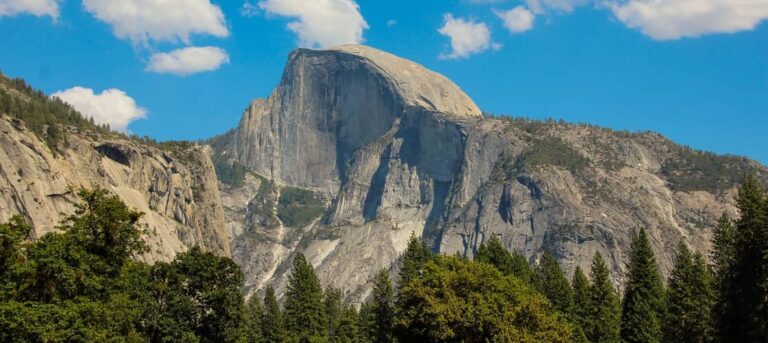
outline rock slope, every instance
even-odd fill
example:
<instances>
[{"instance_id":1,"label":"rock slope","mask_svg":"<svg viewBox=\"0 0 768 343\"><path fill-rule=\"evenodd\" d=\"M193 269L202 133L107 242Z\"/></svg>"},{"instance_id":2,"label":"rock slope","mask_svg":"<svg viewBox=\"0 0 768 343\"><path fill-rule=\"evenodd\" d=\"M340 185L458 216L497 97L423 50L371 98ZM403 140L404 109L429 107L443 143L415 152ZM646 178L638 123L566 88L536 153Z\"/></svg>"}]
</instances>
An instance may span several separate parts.
<instances>
[{"instance_id":1,"label":"rock slope","mask_svg":"<svg viewBox=\"0 0 768 343\"><path fill-rule=\"evenodd\" d=\"M102 187L119 196L126 204L145 213L141 221L151 232L146 238L151 250L141 257L145 261L171 260L177 253L197 245L221 255L230 256L229 234L226 229L214 169L206 147L186 143L167 149L162 149L116 135L105 137L98 133L71 127L64 127L62 148L55 152L20 120L4 115L0 117L0 206L0 222L6 222L11 215L22 214L34 228L33 239L53 230L64 215L73 213L77 189Z\"/></svg>"},{"instance_id":2,"label":"rock slope","mask_svg":"<svg viewBox=\"0 0 768 343\"><path fill-rule=\"evenodd\" d=\"M767 175L766 167L745 158L713 155L678 146L657 134L618 132L591 126L485 116L465 93L444 77L414 63L365 46L344 46L327 50L299 49L291 53L281 83L267 99L253 100L236 129L212 140L215 156L250 170L237 185L220 185L225 215L233 238L232 255L246 270L248 290L256 291L271 283L282 291L292 255L300 251L308 257L324 283L343 289L348 300L360 301L368 296L373 275L382 268L393 270L412 233L428 241L436 252L472 256L484 239L497 234L508 248L520 250L534 262L546 248L553 251L569 274L579 265L587 269L594 253L599 250L611 265L614 280L620 285L626 272L625 258L633 229L647 228L664 274L670 270L676 244L684 239L696 250L707 252L712 228L722 211L735 215L734 192L745 172Z\"/></svg>"}]
</instances>

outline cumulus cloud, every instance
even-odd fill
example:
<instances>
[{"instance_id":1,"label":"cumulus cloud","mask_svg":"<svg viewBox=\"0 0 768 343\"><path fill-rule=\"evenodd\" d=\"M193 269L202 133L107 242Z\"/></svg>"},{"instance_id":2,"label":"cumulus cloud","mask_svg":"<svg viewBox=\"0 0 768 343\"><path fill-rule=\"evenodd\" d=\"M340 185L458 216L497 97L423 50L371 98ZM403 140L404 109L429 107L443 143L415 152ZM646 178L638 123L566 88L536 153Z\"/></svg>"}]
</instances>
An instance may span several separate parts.
<instances>
[{"instance_id":1,"label":"cumulus cloud","mask_svg":"<svg viewBox=\"0 0 768 343\"><path fill-rule=\"evenodd\" d=\"M715 33L730 33L753 29L763 20L768 19L768 1L762 0L630 0L626 1L612 1L608 3L608 7L618 19L628 27L639 30L644 34L656 40L667 40L698 36Z\"/></svg>"},{"instance_id":2,"label":"cumulus cloud","mask_svg":"<svg viewBox=\"0 0 768 343\"><path fill-rule=\"evenodd\" d=\"M161 1L153 0L83 0L84 8L98 19L110 25L118 38L131 40L132 42L146 44L149 40L162 41L181 41L188 44L190 34L206 34L219 37L224 37L228 35L228 30L225 24L225 18L220 8L207 0L165 0Z\"/></svg>"},{"instance_id":3,"label":"cumulus cloud","mask_svg":"<svg viewBox=\"0 0 768 343\"><path fill-rule=\"evenodd\" d=\"M147 70L158 73L167 73L182 76L207 71L212 71L218 69L221 65L229 62L229 57L225 50L217 47L212 47L190 47L179 49L166 53L156 53L151 56Z\"/></svg>"},{"instance_id":4,"label":"cumulus cloud","mask_svg":"<svg viewBox=\"0 0 768 343\"><path fill-rule=\"evenodd\" d=\"M493 11L503 22L505 27L512 33L521 33L532 29L535 18L534 14L523 6L518 6L506 11Z\"/></svg>"},{"instance_id":5,"label":"cumulus cloud","mask_svg":"<svg viewBox=\"0 0 768 343\"><path fill-rule=\"evenodd\" d=\"M313 47L327 47L349 43L361 43L363 39L363 31L369 27L360 13L358 4L352 0L314 0L310 1L298 0L263 0L258 3L261 9L272 15L291 17L297 19L288 24L288 29L297 34L300 46Z\"/></svg>"},{"instance_id":6,"label":"cumulus cloud","mask_svg":"<svg viewBox=\"0 0 768 343\"><path fill-rule=\"evenodd\" d=\"M57 97L73 106L77 110L85 116L93 118L94 122L101 124L109 124L111 129L121 132L128 132L127 128L128 124L135 120L145 117L147 111L137 105L135 101L124 92L118 89L108 89L99 94L95 94L92 89L80 87L74 87L69 89L57 92L50 96Z\"/></svg>"},{"instance_id":7,"label":"cumulus cloud","mask_svg":"<svg viewBox=\"0 0 768 343\"><path fill-rule=\"evenodd\" d=\"M439 33L450 38L451 52L440 54L439 58L446 59L459 59L491 49L496 50L502 46L491 41L491 32L485 23L481 22L476 22L470 19L455 18L449 13L444 15L444 23L442 27L438 29Z\"/></svg>"},{"instance_id":8,"label":"cumulus cloud","mask_svg":"<svg viewBox=\"0 0 768 343\"><path fill-rule=\"evenodd\" d=\"M40 17L45 16L49 16L54 19L58 19L59 13L58 0L0 0L0 17L5 16L12 16L20 14L31 14Z\"/></svg>"}]
</instances>

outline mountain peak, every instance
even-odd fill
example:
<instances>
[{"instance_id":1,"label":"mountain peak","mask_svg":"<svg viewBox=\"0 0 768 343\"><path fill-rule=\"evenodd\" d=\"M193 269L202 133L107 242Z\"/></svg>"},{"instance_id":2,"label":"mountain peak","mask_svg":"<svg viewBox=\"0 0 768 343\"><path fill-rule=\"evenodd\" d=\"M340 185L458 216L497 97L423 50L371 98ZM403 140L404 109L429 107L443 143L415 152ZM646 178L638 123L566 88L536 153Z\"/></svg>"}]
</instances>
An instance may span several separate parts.
<instances>
[{"instance_id":1,"label":"mountain peak","mask_svg":"<svg viewBox=\"0 0 768 343\"><path fill-rule=\"evenodd\" d=\"M450 80L437 72L432 71L417 63L368 46L353 44L348 44L326 49L317 50L305 49L296 49L291 55L290 60L293 61L306 54L330 54L350 56L370 67L370 70L383 76L386 81L392 85L392 89L402 98L404 105L420 107L428 110L456 116L481 116L482 112L472 99Z\"/></svg>"}]
</instances>

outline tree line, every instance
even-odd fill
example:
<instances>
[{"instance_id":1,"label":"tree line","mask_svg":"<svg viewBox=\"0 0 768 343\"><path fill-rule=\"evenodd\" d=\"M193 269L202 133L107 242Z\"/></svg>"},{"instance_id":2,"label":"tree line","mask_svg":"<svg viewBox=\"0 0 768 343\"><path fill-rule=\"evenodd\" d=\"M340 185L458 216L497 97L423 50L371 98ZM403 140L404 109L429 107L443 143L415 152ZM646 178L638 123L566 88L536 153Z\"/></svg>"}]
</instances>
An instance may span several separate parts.
<instances>
[{"instance_id":1,"label":"tree line","mask_svg":"<svg viewBox=\"0 0 768 343\"><path fill-rule=\"evenodd\" d=\"M0 342L476 342L768 342L768 197L757 179L747 177L736 198L740 216L734 220L723 215L714 232L710 257L691 251L685 243L679 243L673 269L665 283L661 278L648 234L642 229L633 234L622 295L612 283L609 267L599 252L594 255L589 272L578 267L569 281L552 252L545 251L534 267L521 253L507 250L496 236L481 244L473 260L457 255L435 255L422 240L412 236L391 279L389 270L381 270L375 277L370 297L358 307L344 301L343 291L330 287L323 288L310 262L301 254L295 254L280 304L275 289L268 285L262 296L243 297L243 273L233 261L194 248L170 261L148 265L132 258L148 249L141 237L148 233L137 223L141 215L104 190L82 191L76 212L61 222L58 233L49 233L32 242L27 242L31 229L19 216L0 227Z\"/></svg>"}]
</instances>

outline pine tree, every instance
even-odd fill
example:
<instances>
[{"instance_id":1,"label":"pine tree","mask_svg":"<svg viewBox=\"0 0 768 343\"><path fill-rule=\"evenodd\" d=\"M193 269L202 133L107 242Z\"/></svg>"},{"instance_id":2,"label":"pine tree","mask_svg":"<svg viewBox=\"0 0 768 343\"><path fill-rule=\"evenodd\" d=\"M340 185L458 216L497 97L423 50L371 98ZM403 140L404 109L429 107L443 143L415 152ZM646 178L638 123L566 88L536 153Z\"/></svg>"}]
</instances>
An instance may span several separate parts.
<instances>
[{"instance_id":1,"label":"pine tree","mask_svg":"<svg viewBox=\"0 0 768 343\"><path fill-rule=\"evenodd\" d=\"M245 319L244 332L242 336L244 337L246 342L251 343L256 343L261 342L262 336L262 322L264 314L264 311L262 303L258 296L252 295L246 303L244 319Z\"/></svg>"},{"instance_id":2,"label":"pine tree","mask_svg":"<svg viewBox=\"0 0 768 343\"><path fill-rule=\"evenodd\" d=\"M500 239L496 236L491 236L489 240L481 244L476 255L476 260L485 263L491 264L505 275L512 275L519 278L527 283L530 282L533 274L527 259L517 251L510 253L507 249L502 246Z\"/></svg>"},{"instance_id":3,"label":"pine tree","mask_svg":"<svg viewBox=\"0 0 768 343\"><path fill-rule=\"evenodd\" d=\"M374 338L376 343L388 343L393 342L393 324L394 316L393 291L387 270L383 269L377 274L374 283L372 305L374 331Z\"/></svg>"},{"instance_id":4,"label":"pine tree","mask_svg":"<svg viewBox=\"0 0 768 343\"><path fill-rule=\"evenodd\" d=\"M663 286L656 262L654 254L647 236L645 230L634 235L631 246L628 277L626 282L621 325L621 335L622 341L630 343L636 342L651 343L660 341L662 337L661 330L661 321L663 317L663 307L664 303L663 294Z\"/></svg>"},{"instance_id":5,"label":"pine tree","mask_svg":"<svg viewBox=\"0 0 768 343\"><path fill-rule=\"evenodd\" d=\"M327 329L327 333L329 341L334 342L336 339L339 329L341 319L344 308L342 304L342 296L340 290L332 287L327 287L324 293L323 304L325 311L328 325Z\"/></svg>"},{"instance_id":6,"label":"pine tree","mask_svg":"<svg viewBox=\"0 0 768 343\"><path fill-rule=\"evenodd\" d=\"M327 337L327 320L322 302L323 294L321 286L312 266L306 259L303 254L299 253L294 258L285 296L284 313L285 329L290 341L312 341L321 340Z\"/></svg>"},{"instance_id":7,"label":"pine tree","mask_svg":"<svg viewBox=\"0 0 768 343\"><path fill-rule=\"evenodd\" d=\"M736 252L736 232L733 223L727 214L723 213L719 220L713 234L713 250L710 256L713 266L713 286L715 294L715 302L712 313L714 332L715 337L719 338L718 341L726 341L725 333L731 331L728 327L730 323L728 315L730 303L732 296L730 289Z\"/></svg>"},{"instance_id":8,"label":"pine tree","mask_svg":"<svg viewBox=\"0 0 768 343\"><path fill-rule=\"evenodd\" d=\"M541 293L553 304L554 308L567 316L571 313L573 306L573 291L558 262L552 253L548 249L544 252L533 277L535 287Z\"/></svg>"},{"instance_id":9,"label":"pine tree","mask_svg":"<svg viewBox=\"0 0 768 343\"><path fill-rule=\"evenodd\" d=\"M740 342L768 342L768 267L768 209L768 202L763 188L754 176L748 176L739 191L736 202L741 215L736 225L733 267L730 274L730 280L726 296L727 307L723 318L726 318L719 336L727 341Z\"/></svg>"},{"instance_id":10,"label":"pine tree","mask_svg":"<svg viewBox=\"0 0 768 343\"><path fill-rule=\"evenodd\" d=\"M612 284L610 278L610 272L600 253L596 252L593 258L591 269L590 302L588 306L589 312L586 322L583 328L586 336L591 342L612 343L616 343L620 341L621 316L621 306L617 293Z\"/></svg>"},{"instance_id":11,"label":"pine tree","mask_svg":"<svg viewBox=\"0 0 768 343\"><path fill-rule=\"evenodd\" d=\"M418 238L412 233L405 252L402 256L399 274L399 286L402 287L408 283L412 279L418 276L420 270L424 264L432 258L432 251L427 247L426 243Z\"/></svg>"},{"instance_id":12,"label":"pine tree","mask_svg":"<svg viewBox=\"0 0 768 343\"><path fill-rule=\"evenodd\" d=\"M577 266L572 279L572 285L574 296L574 303L572 315L573 321L577 326L583 329L589 317L589 310L591 306L591 297L589 281L580 266Z\"/></svg>"},{"instance_id":13,"label":"pine tree","mask_svg":"<svg viewBox=\"0 0 768 343\"><path fill-rule=\"evenodd\" d=\"M361 342L362 340L360 336L358 324L358 314L354 306L348 305L343 307L336 334L336 342L342 342L346 343Z\"/></svg>"},{"instance_id":14,"label":"pine tree","mask_svg":"<svg viewBox=\"0 0 768 343\"><path fill-rule=\"evenodd\" d=\"M703 258L700 254L693 255L683 241L678 245L678 252L673 270L668 281L666 319L664 323L664 334L666 342L697 343L710 341L712 337L711 332L710 310L712 305L712 293L709 272Z\"/></svg>"},{"instance_id":15,"label":"pine tree","mask_svg":"<svg viewBox=\"0 0 768 343\"><path fill-rule=\"evenodd\" d=\"M273 288L270 284L265 290L264 303L264 312L262 322L262 342L283 342L285 337L283 316Z\"/></svg>"},{"instance_id":16,"label":"pine tree","mask_svg":"<svg viewBox=\"0 0 768 343\"><path fill-rule=\"evenodd\" d=\"M357 318L357 322L358 334L361 342L374 342L376 337L375 324L375 318L374 313L373 302L364 302L361 306Z\"/></svg>"}]
</instances>

